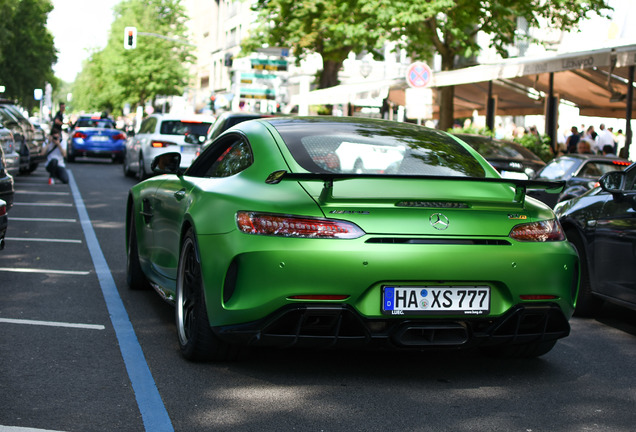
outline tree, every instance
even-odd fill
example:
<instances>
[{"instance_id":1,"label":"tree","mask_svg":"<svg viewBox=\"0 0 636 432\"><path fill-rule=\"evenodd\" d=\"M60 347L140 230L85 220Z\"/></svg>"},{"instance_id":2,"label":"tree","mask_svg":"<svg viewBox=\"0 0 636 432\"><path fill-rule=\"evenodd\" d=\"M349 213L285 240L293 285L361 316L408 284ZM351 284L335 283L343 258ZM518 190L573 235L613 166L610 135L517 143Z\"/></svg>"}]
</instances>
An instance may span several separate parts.
<instances>
[{"instance_id":1,"label":"tree","mask_svg":"<svg viewBox=\"0 0 636 432\"><path fill-rule=\"evenodd\" d=\"M157 96L181 95L189 80L188 63L193 62L192 48L187 42L186 23L188 19L179 0L124 0L115 7L115 20L111 26L108 44L103 50L93 53L86 62L76 81L73 92L76 98L74 106L76 109L108 111L118 110L126 103L133 105L144 105L148 102L153 102ZM138 32L137 45L135 49L125 50L123 44L124 28L129 26L136 27Z\"/></svg>"},{"instance_id":2,"label":"tree","mask_svg":"<svg viewBox=\"0 0 636 432\"><path fill-rule=\"evenodd\" d=\"M386 28L390 33L389 39L397 41L404 47L414 60L426 59L434 49L441 56L442 70L446 71L456 69L458 58L476 56L480 50L476 36L479 31L490 36L490 46L504 57L508 57L508 50L518 36L517 31L517 18L525 18L531 27L539 28L543 25L565 31L573 30L581 20L589 18L592 13L609 9L608 0L496 0L485 1L465 0L431 0L424 2L420 0L377 0L378 22L386 22ZM454 87L448 86L441 89L439 129L447 130L453 125L453 111Z\"/></svg>"},{"instance_id":3,"label":"tree","mask_svg":"<svg viewBox=\"0 0 636 432\"><path fill-rule=\"evenodd\" d=\"M368 0L258 0L252 8L258 12L260 24L242 44L243 51L248 53L264 46L275 46L291 48L297 59L301 59L314 52L322 55L323 67L318 80L318 88L326 88L339 84L338 73L350 52L360 53L378 48L381 40L381 32L375 21L376 17L372 10L362 10Z\"/></svg>"},{"instance_id":4,"label":"tree","mask_svg":"<svg viewBox=\"0 0 636 432\"><path fill-rule=\"evenodd\" d=\"M321 0L317 1L271 0L257 0L254 7L263 23L243 46L247 50L253 50L263 43L294 48L294 54L301 57L310 52L320 53L326 61L321 76L320 89L337 84L337 72L349 52L371 51L385 40L397 42L399 47L405 48L413 60L430 60L435 52L440 53L443 71L455 69L460 58L469 58L478 54L481 49L476 38L477 33L482 32L490 36L490 46L504 57L508 57L508 49L520 36L517 32L517 18L524 18L531 27L539 28L544 25L566 31L574 29L581 20L589 18L592 13L609 9L608 0L381 0ZM452 127L454 88L450 86L441 89L440 116L439 128L446 129Z\"/></svg>"},{"instance_id":5,"label":"tree","mask_svg":"<svg viewBox=\"0 0 636 432\"><path fill-rule=\"evenodd\" d=\"M20 0L16 2L8 2L0 0L3 16L0 25L0 84L5 86L5 96L16 100L30 110L35 104L33 90L37 88L44 88L45 83L54 81L52 66L57 60L57 56L52 36L46 27L48 15L53 9L50 0Z\"/></svg>"}]
</instances>

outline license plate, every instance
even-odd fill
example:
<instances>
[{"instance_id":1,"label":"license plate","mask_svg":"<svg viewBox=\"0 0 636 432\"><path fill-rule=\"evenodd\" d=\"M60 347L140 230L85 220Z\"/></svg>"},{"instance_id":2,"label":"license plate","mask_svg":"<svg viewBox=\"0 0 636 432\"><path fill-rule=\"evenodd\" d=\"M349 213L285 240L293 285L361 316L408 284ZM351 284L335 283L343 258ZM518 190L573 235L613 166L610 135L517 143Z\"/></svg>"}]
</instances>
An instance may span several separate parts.
<instances>
[{"instance_id":1,"label":"license plate","mask_svg":"<svg viewBox=\"0 0 636 432\"><path fill-rule=\"evenodd\" d=\"M105 142L110 141L110 137L106 136L102 136L98 135L99 136L92 136L90 139L95 142Z\"/></svg>"},{"instance_id":2,"label":"license plate","mask_svg":"<svg viewBox=\"0 0 636 432\"><path fill-rule=\"evenodd\" d=\"M408 287L402 286L383 286L382 313L389 315L408 315L447 314L481 315L489 313L490 299L490 286L412 286Z\"/></svg>"},{"instance_id":3,"label":"license plate","mask_svg":"<svg viewBox=\"0 0 636 432\"><path fill-rule=\"evenodd\" d=\"M183 154L188 154L195 153L196 150L194 146L180 146L180 152Z\"/></svg>"}]
</instances>

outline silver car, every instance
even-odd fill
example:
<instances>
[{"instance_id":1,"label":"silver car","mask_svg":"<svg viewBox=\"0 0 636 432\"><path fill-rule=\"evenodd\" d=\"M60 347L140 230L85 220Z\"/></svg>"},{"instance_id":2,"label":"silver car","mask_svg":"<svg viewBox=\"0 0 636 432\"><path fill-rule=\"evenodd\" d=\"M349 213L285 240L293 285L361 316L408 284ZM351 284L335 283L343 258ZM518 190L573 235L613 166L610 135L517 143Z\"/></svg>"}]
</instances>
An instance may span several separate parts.
<instances>
[{"instance_id":1,"label":"silver car","mask_svg":"<svg viewBox=\"0 0 636 432\"><path fill-rule=\"evenodd\" d=\"M157 155L169 152L181 152L181 168L187 168L200 151L201 144L214 120L213 116L197 115L153 114L143 120L138 131L127 140L123 167L125 176L137 176L141 181L151 175L151 162Z\"/></svg>"}]
</instances>

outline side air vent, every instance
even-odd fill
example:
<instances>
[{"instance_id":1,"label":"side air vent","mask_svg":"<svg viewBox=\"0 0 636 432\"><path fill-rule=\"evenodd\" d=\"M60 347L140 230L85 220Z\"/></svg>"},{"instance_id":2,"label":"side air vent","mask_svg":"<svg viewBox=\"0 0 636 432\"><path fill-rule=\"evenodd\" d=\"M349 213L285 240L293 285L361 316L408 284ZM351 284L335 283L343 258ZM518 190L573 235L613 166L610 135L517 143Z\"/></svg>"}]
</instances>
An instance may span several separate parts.
<instances>
[{"instance_id":1,"label":"side air vent","mask_svg":"<svg viewBox=\"0 0 636 432\"><path fill-rule=\"evenodd\" d=\"M482 239L450 239L430 238L432 239L424 238L371 238L366 241L366 243L377 244L435 244L458 245L477 245L500 246L511 246L510 242L506 240Z\"/></svg>"}]
</instances>

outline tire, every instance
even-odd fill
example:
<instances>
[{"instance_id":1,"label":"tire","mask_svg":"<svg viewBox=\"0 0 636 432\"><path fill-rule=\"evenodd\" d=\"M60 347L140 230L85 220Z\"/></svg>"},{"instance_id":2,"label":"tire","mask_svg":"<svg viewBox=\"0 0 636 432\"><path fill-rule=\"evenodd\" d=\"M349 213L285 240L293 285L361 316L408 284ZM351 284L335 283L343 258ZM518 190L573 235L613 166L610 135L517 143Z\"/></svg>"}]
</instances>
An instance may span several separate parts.
<instances>
[{"instance_id":1,"label":"tire","mask_svg":"<svg viewBox=\"0 0 636 432\"><path fill-rule=\"evenodd\" d=\"M592 289L586 253L583 244L582 240L577 232L573 230L567 230L566 235L567 239L577 251L579 255L580 267L580 279L579 290L574 315L580 317L594 317L599 311L603 304L603 300L592 293Z\"/></svg>"},{"instance_id":2,"label":"tire","mask_svg":"<svg viewBox=\"0 0 636 432\"><path fill-rule=\"evenodd\" d=\"M516 358L532 358L539 357L549 352L556 344L558 340L554 340L550 341L545 341L522 344L498 346L499 347L491 347L483 348L482 350L485 354L493 357Z\"/></svg>"},{"instance_id":3,"label":"tire","mask_svg":"<svg viewBox=\"0 0 636 432\"><path fill-rule=\"evenodd\" d=\"M71 163L75 162L75 153L73 148L70 144L67 150L67 155L66 160Z\"/></svg>"},{"instance_id":4,"label":"tire","mask_svg":"<svg viewBox=\"0 0 636 432\"><path fill-rule=\"evenodd\" d=\"M238 353L237 348L219 339L209 325L201 274L201 265L194 233L191 228L185 236L181 246L178 268L176 294L175 317L180 351L185 358L192 361L225 361L235 359Z\"/></svg>"},{"instance_id":5,"label":"tire","mask_svg":"<svg viewBox=\"0 0 636 432\"><path fill-rule=\"evenodd\" d=\"M149 177L145 170L145 165L143 160L143 156L140 152L139 157L138 168L137 177L139 181L142 181Z\"/></svg>"},{"instance_id":6,"label":"tire","mask_svg":"<svg viewBox=\"0 0 636 432\"><path fill-rule=\"evenodd\" d=\"M128 155L126 154L123 159L122 168L123 166L123 172L126 177L132 177L136 174L130 169L128 158Z\"/></svg>"},{"instance_id":7,"label":"tire","mask_svg":"<svg viewBox=\"0 0 636 432\"><path fill-rule=\"evenodd\" d=\"M150 288L150 285L141 267L139 257L137 239L134 218L132 214L129 215L130 220L128 224L128 240L126 273L128 286L132 290L146 290Z\"/></svg>"}]
</instances>

